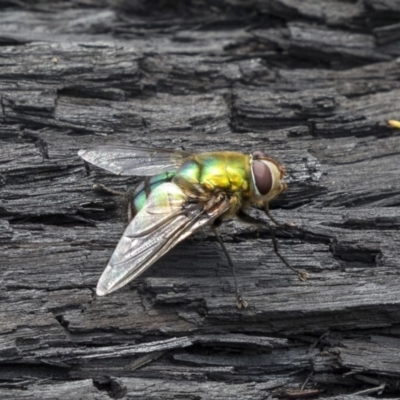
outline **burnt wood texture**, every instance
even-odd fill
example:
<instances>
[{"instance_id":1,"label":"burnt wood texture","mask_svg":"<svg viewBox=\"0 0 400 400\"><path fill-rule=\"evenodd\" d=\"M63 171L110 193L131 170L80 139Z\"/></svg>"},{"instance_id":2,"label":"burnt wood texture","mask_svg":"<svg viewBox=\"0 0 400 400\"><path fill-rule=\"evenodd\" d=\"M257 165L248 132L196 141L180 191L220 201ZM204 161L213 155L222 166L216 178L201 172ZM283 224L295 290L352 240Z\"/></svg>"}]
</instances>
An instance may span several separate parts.
<instances>
[{"instance_id":1,"label":"burnt wood texture","mask_svg":"<svg viewBox=\"0 0 400 400\"><path fill-rule=\"evenodd\" d=\"M376 0L164 1L7 1L0 4L0 399L227 399L318 398L325 399L400 398L400 131L387 126L387 119L400 119L400 1ZM250 307L239 311L235 306L234 277L213 233L207 228L184 241L128 286L108 296L97 299L94 288L127 223L125 200L93 189L95 181L120 191L133 186L140 178L115 176L83 162L77 150L103 144L120 144L181 149L196 152L217 150L264 151L287 166L289 189L271 205L271 214L283 224L275 229L280 251L294 268L307 270L311 278L303 283L275 257L269 230L228 220L219 229L235 265L238 282ZM256 210L250 215L267 218Z\"/></svg>"}]
</instances>

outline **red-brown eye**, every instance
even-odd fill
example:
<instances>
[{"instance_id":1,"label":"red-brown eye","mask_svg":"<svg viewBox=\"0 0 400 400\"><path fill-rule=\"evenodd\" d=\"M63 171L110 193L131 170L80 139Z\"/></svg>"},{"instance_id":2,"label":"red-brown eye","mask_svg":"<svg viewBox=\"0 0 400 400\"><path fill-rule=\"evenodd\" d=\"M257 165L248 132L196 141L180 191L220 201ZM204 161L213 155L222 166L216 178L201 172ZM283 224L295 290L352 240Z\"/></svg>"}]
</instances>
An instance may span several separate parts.
<instances>
[{"instance_id":1,"label":"red-brown eye","mask_svg":"<svg viewBox=\"0 0 400 400\"><path fill-rule=\"evenodd\" d=\"M273 180L271 171L267 164L263 162L259 161L254 161L252 164L252 168L255 184L257 189L262 196L268 194L272 187Z\"/></svg>"}]
</instances>

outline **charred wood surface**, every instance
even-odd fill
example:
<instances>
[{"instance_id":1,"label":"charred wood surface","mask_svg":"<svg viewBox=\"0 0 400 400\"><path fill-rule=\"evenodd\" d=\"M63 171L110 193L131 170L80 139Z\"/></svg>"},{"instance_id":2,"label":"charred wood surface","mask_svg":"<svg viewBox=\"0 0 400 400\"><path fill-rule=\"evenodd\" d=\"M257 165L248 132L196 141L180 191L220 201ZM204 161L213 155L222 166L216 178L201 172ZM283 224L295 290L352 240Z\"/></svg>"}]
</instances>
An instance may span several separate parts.
<instances>
[{"instance_id":1,"label":"charred wood surface","mask_svg":"<svg viewBox=\"0 0 400 400\"><path fill-rule=\"evenodd\" d=\"M400 131L389 127L386 120L400 118L400 10L399 1L296 1L292 0L195 2L153 1L40 1L5 1L0 6L0 322L0 398L5 399L260 399L277 398L300 399L313 396L323 399L400 398ZM128 286L104 298L96 298L95 286L127 223L124 200L92 189L95 181L121 191L137 183L140 178L116 176L83 163L77 150L103 144L121 144L182 149L195 152L215 150L264 151L287 166L289 190L272 205L272 214L283 224L275 229L280 251L294 268L308 270L311 278L303 283L275 257L269 230L229 220L220 228L225 244L235 263L238 282L250 307L237 310L232 273L212 232L206 228L179 245ZM257 210L251 215L264 218Z\"/></svg>"}]
</instances>

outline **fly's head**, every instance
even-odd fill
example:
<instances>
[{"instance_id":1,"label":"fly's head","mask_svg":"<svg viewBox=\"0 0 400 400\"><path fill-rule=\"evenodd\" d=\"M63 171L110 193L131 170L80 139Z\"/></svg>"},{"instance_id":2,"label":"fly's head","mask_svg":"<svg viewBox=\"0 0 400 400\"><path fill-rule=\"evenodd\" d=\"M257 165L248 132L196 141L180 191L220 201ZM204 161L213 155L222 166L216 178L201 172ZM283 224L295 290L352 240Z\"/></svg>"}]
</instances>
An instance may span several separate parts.
<instances>
[{"instance_id":1,"label":"fly's head","mask_svg":"<svg viewBox=\"0 0 400 400\"><path fill-rule=\"evenodd\" d=\"M280 164L275 160L266 156L262 151L256 151L250 156L251 168L251 173L253 193L252 200L253 205L258 207L267 206L269 202L275 198L287 188L287 184L283 180L286 174L284 166Z\"/></svg>"}]
</instances>

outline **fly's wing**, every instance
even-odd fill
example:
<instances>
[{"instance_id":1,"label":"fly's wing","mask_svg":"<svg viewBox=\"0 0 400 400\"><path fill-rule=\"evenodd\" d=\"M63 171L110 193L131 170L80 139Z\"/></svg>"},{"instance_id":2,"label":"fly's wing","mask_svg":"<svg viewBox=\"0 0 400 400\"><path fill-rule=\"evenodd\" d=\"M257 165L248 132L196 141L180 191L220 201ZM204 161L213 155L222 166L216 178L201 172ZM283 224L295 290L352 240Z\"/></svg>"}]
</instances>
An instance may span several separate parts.
<instances>
[{"instance_id":1,"label":"fly's wing","mask_svg":"<svg viewBox=\"0 0 400 400\"><path fill-rule=\"evenodd\" d=\"M142 148L126 146L98 146L91 149L83 150L78 151L78 155L86 161L94 165L118 175L130 176L134 175L139 176L152 176L160 173L175 171L191 154L181 151L160 149Z\"/></svg>"},{"instance_id":2,"label":"fly's wing","mask_svg":"<svg viewBox=\"0 0 400 400\"><path fill-rule=\"evenodd\" d=\"M98 283L96 293L100 296L108 294L124 286L135 278L178 243L202 226L209 223L229 209L229 200L225 198L212 198L204 205L189 199L178 185L172 183L164 183L155 189L149 196L145 205L134 218L126 229Z\"/></svg>"}]
</instances>

